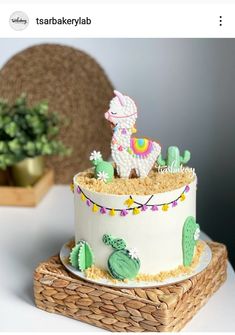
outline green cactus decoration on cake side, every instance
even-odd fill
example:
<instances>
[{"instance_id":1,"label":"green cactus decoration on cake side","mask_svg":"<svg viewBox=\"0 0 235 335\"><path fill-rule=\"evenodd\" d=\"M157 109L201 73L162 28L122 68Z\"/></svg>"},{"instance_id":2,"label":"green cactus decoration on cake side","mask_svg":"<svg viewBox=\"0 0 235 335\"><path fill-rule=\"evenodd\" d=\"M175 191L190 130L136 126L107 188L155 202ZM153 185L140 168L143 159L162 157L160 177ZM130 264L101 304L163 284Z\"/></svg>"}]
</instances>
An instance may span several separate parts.
<instances>
[{"instance_id":1,"label":"green cactus decoration on cake side","mask_svg":"<svg viewBox=\"0 0 235 335\"><path fill-rule=\"evenodd\" d=\"M70 258L69 259L72 266L81 271L83 271L87 269L93 265L94 261L94 257L93 252L91 248L88 243L82 240L78 242L72 250L70 254Z\"/></svg>"},{"instance_id":2,"label":"green cactus decoration on cake side","mask_svg":"<svg viewBox=\"0 0 235 335\"><path fill-rule=\"evenodd\" d=\"M113 278L120 280L129 279L134 279L137 275L139 271L140 267L140 261L138 257L135 249L129 249L131 250L126 249L126 244L124 240L119 238L115 238L110 235L106 234L103 237L103 241L106 245L111 246L115 250L108 259L108 266L109 272Z\"/></svg>"},{"instance_id":3,"label":"green cactus decoration on cake side","mask_svg":"<svg viewBox=\"0 0 235 335\"><path fill-rule=\"evenodd\" d=\"M191 155L189 151L187 150L186 149L181 157L180 153L179 148L175 146L169 146L167 150L167 156L164 160L161 154L158 156L157 163L160 166L166 166L171 169L171 172L175 172L179 171L180 166L188 163L191 157Z\"/></svg>"},{"instance_id":4,"label":"green cactus decoration on cake side","mask_svg":"<svg viewBox=\"0 0 235 335\"><path fill-rule=\"evenodd\" d=\"M106 183L108 183L112 181L114 177L114 168L112 164L113 163L108 162L103 160L101 153L96 151L93 151L90 156L90 160L92 163L95 169L95 178L99 180L103 181Z\"/></svg>"},{"instance_id":5,"label":"green cactus decoration on cake side","mask_svg":"<svg viewBox=\"0 0 235 335\"><path fill-rule=\"evenodd\" d=\"M109 234L105 234L104 236L103 234L103 239L102 239L104 243L104 244L109 245L113 247L113 249L117 250L121 250L126 248L126 243L123 239L119 238L114 238L110 235Z\"/></svg>"},{"instance_id":6,"label":"green cactus decoration on cake side","mask_svg":"<svg viewBox=\"0 0 235 335\"><path fill-rule=\"evenodd\" d=\"M187 267L191 265L193 259L195 247L197 243L200 233L200 229L199 224L197 224L194 217L190 216L185 220L185 222L183 228L182 244L183 252L183 265Z\"/></svg>"}]
</instances>

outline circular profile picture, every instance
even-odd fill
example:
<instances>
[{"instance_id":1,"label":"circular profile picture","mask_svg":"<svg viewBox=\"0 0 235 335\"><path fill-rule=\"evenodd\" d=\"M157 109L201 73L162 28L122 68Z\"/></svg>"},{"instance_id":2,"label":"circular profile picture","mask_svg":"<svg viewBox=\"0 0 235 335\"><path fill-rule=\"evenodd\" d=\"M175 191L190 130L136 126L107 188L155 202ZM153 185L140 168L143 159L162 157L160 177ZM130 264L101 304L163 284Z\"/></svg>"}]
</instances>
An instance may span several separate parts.
<instances>
[{"instance_id":1,"label":"circular profile picture","mask_svg":"<svg viewBox=\"0 0 235 335\"><path fill-rule=\"evenodd\" d=\"M18 31L26 29L29 24L29 20L28 16L24 12L18 11L17 11L12 14L11 15L9 21L10 26L15 30Z\"/></svg>"}]
</instances>

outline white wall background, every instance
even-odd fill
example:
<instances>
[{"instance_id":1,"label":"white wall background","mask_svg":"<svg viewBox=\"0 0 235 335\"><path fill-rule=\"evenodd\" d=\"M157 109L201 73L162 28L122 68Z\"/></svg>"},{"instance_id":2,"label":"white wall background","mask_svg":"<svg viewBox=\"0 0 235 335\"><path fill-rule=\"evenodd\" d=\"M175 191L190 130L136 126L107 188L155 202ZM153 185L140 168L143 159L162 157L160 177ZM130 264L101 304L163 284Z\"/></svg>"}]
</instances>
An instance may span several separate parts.
<instances>
[{"instance_id":1,"label":"white wall background","mask_svg":"<svg viewBox=\"0 0 235 335\"><path fill-rule=\"evenodd\" d=\"M116 88L134 98L139 106L139 116L137 124L140 134L157 139L162 143L163 153L168 146L174 144L180 146L181 150L188 149L192 152L191 164L196 168L199 178L198 215L199 221L203 228L214 237L230 244L234 244L235 226L231 225L233 218L235 180L234 176L235 164L234 154L235 134L234 130L235 118L235 40L231 39L52 39L0 39L0 67L17 52L35 44L46 43L58 43L76 47L87 52L97 60L103 67Z\"/></svg>"}]
</instances>

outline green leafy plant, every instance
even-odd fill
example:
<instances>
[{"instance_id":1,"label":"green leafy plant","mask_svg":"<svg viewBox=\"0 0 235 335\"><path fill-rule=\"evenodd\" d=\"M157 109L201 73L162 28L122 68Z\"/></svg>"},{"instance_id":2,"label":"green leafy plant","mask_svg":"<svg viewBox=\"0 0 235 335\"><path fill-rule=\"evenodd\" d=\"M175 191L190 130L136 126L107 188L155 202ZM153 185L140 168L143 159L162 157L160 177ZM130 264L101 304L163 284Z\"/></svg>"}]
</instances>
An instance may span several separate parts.
<instances>
[{"instance_id":1,"label":"green leafy plant","mask_svg":"<svg viewBox=\"0 0 235 335\"><path fill-rule=\"evenodd\" d=\"M0 169L4 169L24 159L24 158L48 155L68 155L71 153L71 149L66 147L63 142L57 139L60 130L60 126L64 124L57 113L49 111L47 102L41 102L29 108L27 101L26 96L22 95L12 104L0 99Z\"/></svg>"}]
</instances>

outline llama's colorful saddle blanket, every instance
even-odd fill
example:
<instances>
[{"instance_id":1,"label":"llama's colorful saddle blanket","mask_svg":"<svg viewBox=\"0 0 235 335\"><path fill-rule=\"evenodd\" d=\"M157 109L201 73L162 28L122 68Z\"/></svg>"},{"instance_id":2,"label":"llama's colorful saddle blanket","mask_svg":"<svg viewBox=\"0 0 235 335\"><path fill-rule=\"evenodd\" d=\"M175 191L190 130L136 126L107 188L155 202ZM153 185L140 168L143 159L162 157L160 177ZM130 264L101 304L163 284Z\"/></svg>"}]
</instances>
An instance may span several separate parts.
<instances>
[{"instance_id":1,"label":"llama's colorful saddle blanket","mask_svg":"<svg viewBox=\"0 0 235 335\"><path fill-rule=\"evenodd\" d=\"M147 156L152 152L153 146L153 142L145 138L141 139L142 138L131 138L130 147L132 153L143 158Z\"/></svg>"}]
</instances>

